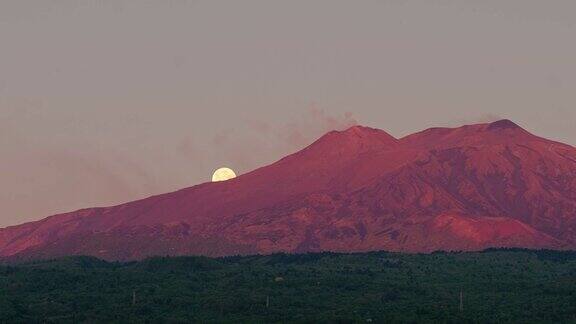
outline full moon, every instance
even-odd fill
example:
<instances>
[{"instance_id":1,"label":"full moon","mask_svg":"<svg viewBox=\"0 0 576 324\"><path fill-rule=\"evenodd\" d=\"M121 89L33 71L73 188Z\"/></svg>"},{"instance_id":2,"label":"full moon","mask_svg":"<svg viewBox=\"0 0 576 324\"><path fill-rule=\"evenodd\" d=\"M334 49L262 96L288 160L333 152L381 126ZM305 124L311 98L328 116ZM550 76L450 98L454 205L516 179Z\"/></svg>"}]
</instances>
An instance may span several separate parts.
<instances>
[{"instance_id":1,"label":"full moon","mask_svg":"<svg viewBox=\"0 0 576 324\"><path fill-rule=\"evenodd\" d=\"M224 167L220 168L215 171L212 177L212 182L216 182L229 180L235 178L236 176L235 172L232 169Z\"/></svg>"}]
</instances>

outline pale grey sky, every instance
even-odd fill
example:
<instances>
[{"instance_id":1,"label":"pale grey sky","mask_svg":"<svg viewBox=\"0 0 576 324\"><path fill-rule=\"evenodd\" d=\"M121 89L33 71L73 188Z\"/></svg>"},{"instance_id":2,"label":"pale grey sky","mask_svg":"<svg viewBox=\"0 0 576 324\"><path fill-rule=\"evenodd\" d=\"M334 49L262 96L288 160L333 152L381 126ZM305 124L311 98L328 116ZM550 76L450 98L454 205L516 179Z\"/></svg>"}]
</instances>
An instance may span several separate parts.
<instances>
[{"instance_id":1,"label":"pale grey sky","mask_svg":"<svg viewBox=\"0 0 576 324\"><path fill-rule=\"evenodd\" d=\"M393 1L275 0L186 1L118 0L1 0L0 5L0 227L15 224L82 207L110 205L207 181L215 168L226 165L242 173L275 160L304 146L327 130L357 123L380 128L398 137L429 127L486 121L502 117L512 119L534 133L574 145L576 141L576 0Z\"/></svg>"}]
</instances>

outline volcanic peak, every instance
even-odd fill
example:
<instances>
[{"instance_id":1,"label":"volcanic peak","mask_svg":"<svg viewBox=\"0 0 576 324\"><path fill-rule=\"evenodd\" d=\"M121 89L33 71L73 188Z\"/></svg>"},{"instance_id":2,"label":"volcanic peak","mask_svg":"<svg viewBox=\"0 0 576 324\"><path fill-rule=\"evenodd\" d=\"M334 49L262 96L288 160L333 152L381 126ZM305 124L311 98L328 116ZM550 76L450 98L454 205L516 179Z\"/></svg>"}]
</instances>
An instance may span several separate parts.
<instances>
[{"instance_id":1,"label":"volcanic peak","mask_svg":"<svg viewBox=\"0 0 576 324\"><path fill-rule=\"evenodd\" d=\"M398 140L383 130L357 125L341 131L331 131L323 136L307 148L307 150L312 149L346 151L359 153L369 151L376 151L396 146L398 142Z\"/></svg>"},{"instance_id":2,"label":"volcanic peak","mask_svg":"<svg viewBox=\"0 0 576 324\"><path fill-rule=\"evenodd\" d=\"M522 128L512 121L508 119L503 119L491 123L487 125L487 130L506 129L522 129Z\"/></svg>"},{"instance_id":3,"label":"volcanic peak","mask_svg":"<svg viewBox=\"0 0 576 324\"><path fill-rule=\"evenodd\" d=\"M92 255L111 260L131 260L156 255L183 255L194 254L215 256L283 252L340 251L347 252L380 250L422 252L438 250L477 250L491 247L576 248L576 148L534 136L508 119L494 122L451 128L433 128L398 140L383 131L361 126L330 132L308 147L277 162L223 183L202 185L109 208L93 209L58 215L39 221L0 230L0 258L43 258L77 254Z\"/></svg>"}]
</instances>

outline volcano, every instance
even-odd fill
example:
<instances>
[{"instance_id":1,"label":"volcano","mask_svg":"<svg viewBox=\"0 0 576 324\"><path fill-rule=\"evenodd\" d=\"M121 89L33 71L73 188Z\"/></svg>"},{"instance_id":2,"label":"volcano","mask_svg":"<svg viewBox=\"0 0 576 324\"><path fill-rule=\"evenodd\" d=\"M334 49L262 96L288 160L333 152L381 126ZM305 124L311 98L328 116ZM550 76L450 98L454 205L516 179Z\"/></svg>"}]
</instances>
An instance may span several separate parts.
<instances>
[{"instance_id":1,"label":"volcano","mask_svg":"<svg viewBox=\"0 0 576 324\"><path fill-rule=\"evenodd\" d=\"M495 122L451 128L433 128L398 139L381 130L358 126L328 133L304 149L274 163L228 181L202 184L178 191L106 208L93 208L52 216L36 222L0 229L0 258L11 260L50 258L71 255L90 255L109 260L135 260L157 255L193 255L222 256L281 252L298 253L323 251L356 252L379 250L410 252L430 252L440 250L480 250L492 247L571 249L576 248L576 147L535 136L508 119Z\"/></svg>"}]
</instances>

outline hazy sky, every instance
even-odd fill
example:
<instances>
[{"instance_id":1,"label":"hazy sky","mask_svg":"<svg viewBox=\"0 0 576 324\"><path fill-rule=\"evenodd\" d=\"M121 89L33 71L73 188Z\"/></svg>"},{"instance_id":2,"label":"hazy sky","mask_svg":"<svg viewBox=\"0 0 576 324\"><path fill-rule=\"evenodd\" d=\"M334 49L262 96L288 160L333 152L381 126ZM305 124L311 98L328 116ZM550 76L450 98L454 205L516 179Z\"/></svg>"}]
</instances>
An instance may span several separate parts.
<instances>
[{"instance_id":1,"label":"hazy sky","mask_svg":"<svg viewBox=\"0 0 576 324\"><path fill-rule=\"evenodd\" d=\"M276 1L94 0L0 0L0 227L83 207L109 205L209 181L213 170L224 165L243 173L303 147L327 130L361 124L381 128L398 137L432 126L451 126L509 117L539 135L576 145L576 0L391 1L329 0Z\"/></svg>"}]
</instances>

